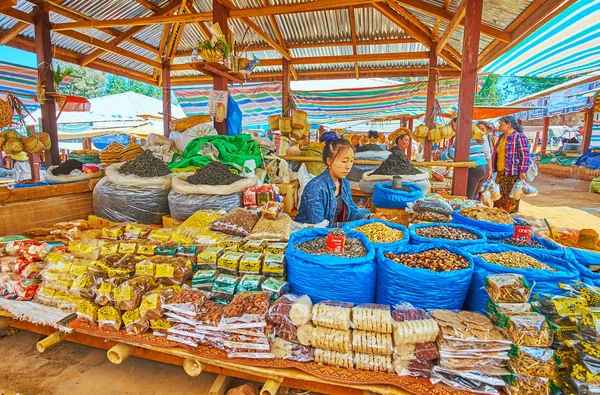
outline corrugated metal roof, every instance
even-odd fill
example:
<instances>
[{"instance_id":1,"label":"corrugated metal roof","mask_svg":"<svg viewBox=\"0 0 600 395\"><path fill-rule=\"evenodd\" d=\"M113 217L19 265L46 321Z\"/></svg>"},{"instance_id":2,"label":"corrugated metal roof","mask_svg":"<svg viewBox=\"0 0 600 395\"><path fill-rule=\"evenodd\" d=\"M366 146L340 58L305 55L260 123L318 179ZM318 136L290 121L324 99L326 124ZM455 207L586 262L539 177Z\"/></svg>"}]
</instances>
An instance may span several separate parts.
<instances>
[{"instance_id":1,"label":"corrugated metal roof","mask_svg":"<svg viewBox=\"0 0 600 395\"><path fill-rule=\"evenodd\" d=\"M340 56L353 55L352 46L338 46L336 47L308 48L291 49L289 54L293 57L317 57Z\"/></svg>"},{"instance_id":2,"label":"corrugated metal roof","mask_svg":"<svg viewBox=\"0 0 600 395\"><path fill-rule=\"evenodd\" d=\"M356 20L355 24L357 40L367 40L390 39L402 38L407 36L405 32L394 23L382 14L373 8L356 8L354 11Z\"/></svg>"}]
</instances>

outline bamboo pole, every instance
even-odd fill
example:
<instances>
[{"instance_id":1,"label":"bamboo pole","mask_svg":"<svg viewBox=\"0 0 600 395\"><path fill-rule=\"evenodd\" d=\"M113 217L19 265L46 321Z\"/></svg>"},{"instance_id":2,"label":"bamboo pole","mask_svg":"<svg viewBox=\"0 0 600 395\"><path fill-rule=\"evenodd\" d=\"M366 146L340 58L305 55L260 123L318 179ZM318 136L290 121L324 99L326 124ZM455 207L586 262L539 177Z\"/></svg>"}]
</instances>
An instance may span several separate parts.
<instances>
[{"instance_id":1,"label":"bamboo pole","mask_svg":"<svg viewBox=\"0 0 600 395\"><path fill-rule=\"evenodd\" d=\"M475 162L455 162L433 161L426 161L424 162L411 162L414 166L419 167L426 167L437 166L442 167L465 168L469 168L476 167ZM318 157L294 156L281 156L280 158L287 161L314 162L322 162L322 159ZM372 160L355 160L353 163L357 165L381 165L382 161Z\"/></svg>"},{"instance_id":2,"label":"bamboo pole","mask_svg":"<svg viewBox=\"0 0 600 395\"><path fill-rule=\"evenodd\" d=\"M39 341L36 345L36 349L41 353L42 353L62 342L66 336L66 333L58 331L53 333L45 338Z\"/></svg>"},{"instance_id":3,"label":"bamboo pole","mask_svg":"<svg viewBox=\"0 0 600 395\"><path fill-rule=\"evenodd\" d=\"M265 382L260 392L260 395L277 395L282 381L278 381L270 379Z\"/></svg>"},{"instance_id":4,"label":"bamboo pole","mask_svg":"<svg viewBox=\"0 0 600 395\"><path fill-rule=\"evenodd\" d=\"M117 344L107 351L107 356L110 361L114 364L121 364L124 360L128 358L135 348L136 347L123 343Z\"/></svg>"},{"instance_id":5,"label":"bamboo pole","mask_svg":"<svg viewBox=\"0 0 600 395\"><path fill-rule=\"evenodd\" d=\"M183 368L186 373L191 377L195 377L199 376L202 372L205 366L205 364L197 360L189 358L188 358L184 360L183 364Z\"/></svg>"}]
</instances>

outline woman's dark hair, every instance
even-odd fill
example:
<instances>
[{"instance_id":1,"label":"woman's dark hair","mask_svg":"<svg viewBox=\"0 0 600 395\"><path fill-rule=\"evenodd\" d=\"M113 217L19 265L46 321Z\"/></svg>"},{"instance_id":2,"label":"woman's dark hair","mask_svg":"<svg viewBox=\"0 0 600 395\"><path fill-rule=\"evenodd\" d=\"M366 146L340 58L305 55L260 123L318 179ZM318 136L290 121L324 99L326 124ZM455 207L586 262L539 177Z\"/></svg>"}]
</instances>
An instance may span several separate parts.
<instances>
[{"instance_id":1,"label":"woman's dark hair","mask_svg":"<svg viewBox=\"0 0 600 395\"><path fill-rule=\"evenodd\" d=\"M402 134L396 138L395 143L396 145L406 137L410 137L409 136L408 134Z\"/></svg>"},{"instance_id":2,"label":"woman's dark hair","mask_svg":"<svg viewBox=\"0 0 600 395\"><path fill-rule=\"evenodd\" d=\"M512 116L504 116L499 119L499 122L503 122L512 125L510 126L518 132L523 132L523 127L517 123L516 117Z\"/></svg>"},{"instance_id":3,"label":"woman's dark hair","mask_svg":"<svg viewBox=\"0 0 600 395\"><path fill-rule=\"evenodd\" d=\"M320 137L319 141L321 142L325 142L326 143L335 139L338 138L338 134L336 132L330 131L329 132L323 133Z\"/></svg>"},{"instance_id":4,"label":"woman's dark hair","mask_svg":"<svg viewBox=\"0 0 600 395\"><path fill-rule=\"evenodd\" d=\"M322 157L323 162L328 166L327 160L328 158L334 161L341 152L347 149L351 149L354 153L355 149L351 142L342 138L338 138L333 140L326 142L323 150Z\"/></svg>"},{"instance_id":5,"label":"woman's dark hair","mask_svg":"<svg viewBox=\"0 0 600 395\"><path fill-rule=\"evenodd\" d=\"M369 130L367 136L369 139L373 138L378 139L379 137L379 132L378 132L374 130Z\"/></svg>"}]
</instances>

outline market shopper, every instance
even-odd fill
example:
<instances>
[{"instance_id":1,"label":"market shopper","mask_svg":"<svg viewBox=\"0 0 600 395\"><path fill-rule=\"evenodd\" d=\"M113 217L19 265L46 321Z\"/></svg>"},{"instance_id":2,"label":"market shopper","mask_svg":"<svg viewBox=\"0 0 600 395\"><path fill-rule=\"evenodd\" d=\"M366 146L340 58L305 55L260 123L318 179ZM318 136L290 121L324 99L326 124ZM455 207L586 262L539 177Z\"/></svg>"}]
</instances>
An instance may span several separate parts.
<instances>
[{"instance_id":1,"label":"market shopper","mask_svg":"<svg viewBox=\"0 0 600 395\"><path fill-rule=\"evenodd\" d=\"M30 166L26 152L21 152L17 154L12 154L10 155L14 162L13 165L14 178L15 182L19 183L32 178L31 166Z\"/></svg>"},{"instance_id":2,"label":"market shopper","mask_svg":"<svg viewBox=\"0 0 600 395\"><path fill-rule=\"evenodd\" d=\"M498 140L498 138L495 133L495 129L493 124L485 121L480 121L478 122L477 123L477 127L486 135L492 149L492 152Z\"/></svg>"},{"instance_id":3,"label":"market shopper","mask_svg":"<svg viewBox=\"0 0 600 395\"><path fill-rule=\"evenodd\" d=\"M527 172L531 163L529 142L523 131L522 126L517 123L515 117L511 116L505 116L499 119L499 130L502 135L499 139L496 145L492 160L494 171L497 172L496 181L499 184L502 197L495 202L495 206L503 209L510 213L518 212L519 200L510 198L510 194L515 183L519 180L525 180Z\"/></svg>"},{"instance_id":4,"label":"market shopper","mask_svg":"<svg viewBox=\"0 0 600 395\"><path fill-rule=\"evenodd\" d=\"M390 151L393 152L399 150L403 152L406 152L410 144L411 139L408 133L403 133L397 137L395 141L395 145L392 147Z\"/></svg>"},{"instance_id":5,"label":"market shopper","mask_svg":"<svg viewBox=\"0 0 600 395\"><path fill-rule=\"evenodd\" d=\"M298 214L295 218L295 222L316 224L328 219L330 226L343 222L373 218L387 219L387 214L377 213L373 214L367 210L360 210L352 199L350 184L346 178L352 167L354 159L354 148L348 140L337 138L326 142L323 152L323 161L328 168L323 173L310 181L306 186L303 192Z\"/></svg>"}]
</instances>

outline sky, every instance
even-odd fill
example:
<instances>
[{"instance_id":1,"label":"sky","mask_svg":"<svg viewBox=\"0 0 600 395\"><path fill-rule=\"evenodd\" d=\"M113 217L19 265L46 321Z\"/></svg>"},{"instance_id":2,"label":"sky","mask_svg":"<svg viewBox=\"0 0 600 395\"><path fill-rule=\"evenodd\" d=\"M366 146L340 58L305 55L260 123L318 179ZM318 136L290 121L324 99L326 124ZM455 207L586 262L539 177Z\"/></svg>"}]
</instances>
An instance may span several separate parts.
<instances>
[{"instance_id":1,"label":"sky","mask_svg":"<svg viewBox=\"0 0 600 395\"><path fill-rule=\"evenodd\" d=\"M382 79L362 79L360 80L352 79L346 80L330 80L308 81L291 81L291 89L295 90L316 91L342 89L363 88L384 86L398 83ZM18 65L30 67L36 67L37 63L36 55L32 53L5 46L0 46L0 60Z\"/></svg>"}]
</instances>

